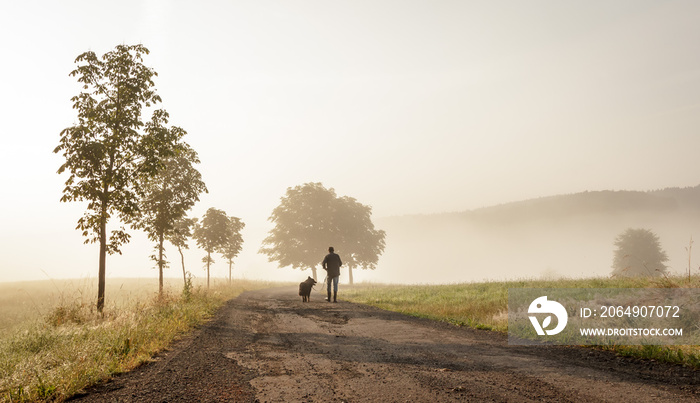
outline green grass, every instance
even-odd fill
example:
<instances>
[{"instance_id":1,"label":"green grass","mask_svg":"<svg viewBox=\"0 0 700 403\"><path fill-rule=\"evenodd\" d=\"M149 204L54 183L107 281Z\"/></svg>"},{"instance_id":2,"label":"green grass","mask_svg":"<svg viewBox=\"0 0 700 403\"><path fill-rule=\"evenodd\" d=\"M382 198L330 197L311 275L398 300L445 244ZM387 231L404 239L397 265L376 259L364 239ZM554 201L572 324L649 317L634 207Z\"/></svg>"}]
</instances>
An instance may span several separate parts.
<instances>
[{"instance_id":1,"label":"green grass","mask_svg":"<svg viewBox=\"0 0 700 403\"><path fill-rule=\"evenodd\" d=\"M343 289L343 298L351 301L370 305L383 309L458 325L501 332L508 332L508 317L507 312L509 288L674 288L679 287L700 288L700 277L694 276L689 282L687 277L667 278L618 278L614 279L604 278L547 280L526 280L445 285L359 285ZM700 346L607 346L598 348L610 349L621 355L638 357L682 364L700 368Z\"/></svg>"},{"instance_id":2,"label":"green grass","mask_svg":"<svg viewBox=\"0 0 700 403\"><path fill-rule=\"evenodd\" d=\"M8 402L45 400L62 401L88 387L108 379L115 374L128 371L148 361L178 338L205 322L225 301L238 295L245 290L269 287L272 283L237 281L229 288L225 282L216 283L207 293L201 284L195 286L189 298L183 298L181 280L170 280L165 297L157 297L156 280L110 279L107 284L107 305L102 316L94 311L95 284L92 280L72 281L56 281L0 284L0 314L3 319L0 329L0 401ZM412 315L444 321L458 325L503 332L507 331L507 289L516 287L557 288L700 287L700 277L694 277L689 285L686 279L602 279L498 282L433 286L401 286L363 285L344 289L342 295L346 299ZM700 368L700 346L604 346L619 354L679 363Z\"/></svg>"},{"instance_id":3,"label":"green grass","mask_svg":"<svg viewBox=\"0 0 700 403\"><path fill-rule=\"evenodd\" d=\"M107 297L108 304L102 315L95 312L90 286L72 288L65 284L56 285L57 295L50 294L44 284L4 284L0 287L30 288L31 292L15 294L32 300L31 304L17 303L14 310L4 304L0 305L14 320L0 332L0 401L32 401L43 400L62 401L87 387L108 379L115 374L128 371L150 360L154 354L164 349L176 339L206 321L227 300L246 290L267 287L271 283L236 281L229 287L223 282L206 291L202 286L195 286L187 299L174 284L163 297L157 297L155 282L142 291L133 284L138 280L123 280L121 290L131 286L134 292L121 293L108 288Z\"/></svg>"}]
</instances>

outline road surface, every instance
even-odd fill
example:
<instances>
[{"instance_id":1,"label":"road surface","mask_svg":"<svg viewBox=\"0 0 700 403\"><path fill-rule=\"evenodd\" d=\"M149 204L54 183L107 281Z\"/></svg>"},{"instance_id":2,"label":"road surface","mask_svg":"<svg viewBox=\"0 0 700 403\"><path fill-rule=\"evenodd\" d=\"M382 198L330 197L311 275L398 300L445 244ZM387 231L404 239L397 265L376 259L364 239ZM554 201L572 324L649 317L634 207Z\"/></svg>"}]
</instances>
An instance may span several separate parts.
<instances>
[{"instance_id":1,"label":"road surface","mask_svg":"<svg viewBox=\"0 0 700 403\"><path fill-rule=\"evenodd\" d=\"M506 335L487 331L463 328L342 301L328 304L318 290L312 291L311 303L302 303L293 286L247 292L226 304L209 323L148 364L77 397L81 401L112 402L240 401L251 402L405 402L450 401L543 402L700 402L700 372L679 366L621 357L609 352L587 348L552 346L546 347L508 346Z\"/></svg>"}]
</instances>

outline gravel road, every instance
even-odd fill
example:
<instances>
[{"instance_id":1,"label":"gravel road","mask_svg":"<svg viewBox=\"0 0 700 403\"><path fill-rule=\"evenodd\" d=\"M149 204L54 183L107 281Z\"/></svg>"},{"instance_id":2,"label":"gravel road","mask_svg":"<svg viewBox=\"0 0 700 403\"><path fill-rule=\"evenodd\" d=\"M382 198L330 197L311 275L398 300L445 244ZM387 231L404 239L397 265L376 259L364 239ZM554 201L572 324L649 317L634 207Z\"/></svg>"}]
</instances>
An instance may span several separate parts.
<instances>
[{"instance_id":1,"label":"gravel road","mask_svg":"<svg viewBox=\"0 0 700 403\"><path fill-rule=\"evenodd\" d=\"M506 336L493 332L462 328L346 302L327 303L320 292L313 291L310 303L302 303L294 286L247 292L226 304L209 323L148 364L77 397L76 401L117 402L236 401L256 402L424 402L428 401L565 402L700 402L700 372L675 365L620 357L612 353L585 348L553 346L546 347L508 346Z\"/></svg>"}]
</instances>

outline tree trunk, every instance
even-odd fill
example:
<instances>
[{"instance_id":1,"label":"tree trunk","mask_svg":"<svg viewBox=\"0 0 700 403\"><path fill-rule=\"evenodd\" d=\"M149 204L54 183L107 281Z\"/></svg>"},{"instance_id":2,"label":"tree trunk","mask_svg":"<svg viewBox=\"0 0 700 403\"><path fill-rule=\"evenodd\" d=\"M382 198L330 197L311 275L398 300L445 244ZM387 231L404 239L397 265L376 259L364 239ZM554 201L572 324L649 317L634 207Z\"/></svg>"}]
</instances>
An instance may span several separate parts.
<instances>
[{"instance_id":1,"label":"tree trunk","mask_svg":"<svg viewBox=\"0 0 700 403\"><path fill-rule=\"evenodd\" d=\"M207 289L211 288L210 287L210 266L211 260L210 256L211 252L208 252L207 261Z\"/></svg>"},{"instance_id":2,"label":"tree trunk","mask_svg":"<svg viewBox=\"0 0 700 403\"><path fill-rule=\"evenodd\" d=\"M232 262L230 259L229 264L229 285L233 284L232 283Z\"/></svg>"},{"instance_id":3,"label":"tree trunk","mask_svg":"<svg viewBox=\"0 0 700 403\"><path fill-rule=\"evenodd\" d=\"M186 286L187 282L187 278L186 275L185 266L184 255L180 246L178 246L178 252L179 252L181 256L181 261L182 265L183 277L184 283Z\"/></svg>"},{"instance_id":4,"label":"tree trunk","mask_svg":"<svg viewBox=\"0 0 700 403\"><path fill-rule=\"evenodd\" d=\"M105 302L105 284L106 262L106 214L103 209L100 220L100 242L99 261L98 282L98 286L97 309L102 314Z\"/></svg>"},{"instance_id":5,"label":"tree trunk","mask_svg":"<svg viewBox=\"0 0 700 403\"><path fill-rule=\"evenodd\" d=\"M316 267L312 267L311 270L312 268L312 275L313 279L317 281L317 271Z\"/></svg>"},{"instance_id":6,"label":"tree trunk","mask_svg":"<svg viewBox=\"0 0 700 403\"><path fill-rule=\"evenodd\" d=\"M158 259L159 273L159 295L162 296L163 294L163 247L164 237L162 233L159 236L159 255Z\"/></svg>"},{"instance_id":7,"label":"tree trunk","mask_svg":"<svg viewBox=\"0 0 700 403\"><path fill-rule=\"evenodd\" d=\"M349 275L349 284L352 285L353 285L353 278L352 267L350 266L348 267Z\"/></svg>"}]
</instances>

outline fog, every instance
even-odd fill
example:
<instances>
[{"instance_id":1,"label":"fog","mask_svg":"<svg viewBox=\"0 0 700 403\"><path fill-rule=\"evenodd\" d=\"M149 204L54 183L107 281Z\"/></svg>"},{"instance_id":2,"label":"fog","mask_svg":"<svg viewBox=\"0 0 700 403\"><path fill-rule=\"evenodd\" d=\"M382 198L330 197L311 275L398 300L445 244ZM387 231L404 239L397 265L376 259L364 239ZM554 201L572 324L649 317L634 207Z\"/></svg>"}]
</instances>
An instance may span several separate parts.
<instances>
[{"instance_id":1,"label":"fog","mask_svg":"<svg viewBox=\"0 0 700 403\"><path fill-rule=\"evenodd\" d=\"M86 206L59 202L67 175L56 175L62 156L53 153L61 131L77 121L70 99L82 88L69 74L78 55L90 49L100 55L120 44L143 43L151 52L143 62L159 72L154 83L173 124L189 132L185 139L200 155L199 169L209 190L189 214L199 218L212 206L244 220L244 248L234 267L235 278L298 281L310 273L276 267L256 252L271 226L267 219L287 188L314 181L372 207L375 225L387 232L387 246L376 271L355 271L356 282L439 283L520 277L608 275L614 237L628 227L648 227L658 234L676 272L687 266L684 248L698 228L696 212L619 210L586 216L575 210L553 218L523 210L485 213L518 202L588 191L623 190L641 191L698 185L697 152L700 148L700 51L699 3L694 1L481 2L473 1L218 1L186 2L126 0L116 5L79 0L65 2L43 1L0 3L0 41L5 57L0 67L0 140L0 281L96 277L99 246L85 241L75 227ZM152 245L140 231L130 231L132 238L119 255L107 256L107 277L153 277ZM191 243L186 255L187 270L202 278L202 252ZM166 244L169 261L168 278L181 276L177 251ZM219 279L228 275L225 262L218 257L211 274Z\"/></svg>"},{"instance_id":2,"label":"fog","mask_svg":"<svg viewBox=\"0 0 700 403\"><path fill-rule=\"evenodd\" d=\"M398 282L417 283L433 283L506 280L513 279L544 279L598 277L608 277L611 272L615 238L628 228L648 228L659 236L661 245L668 255L668 274L687 274L688 262L687 248L691 237L700 229L700 209L671 208L667 210L655 211L632 205L621 211L591 213L589 205L581 205L564 215L556 214L541 208L526 215L522 203L509 204L509 209L523 215L514 218L507 210L501 215L492 212L486 217L478 217L479 211L465 213L395 217L378 220L379 225L386 229L389 240L381 263L388 276ZM699 259L696 255L692 260L692 274L699 274Z\"/></svg>"}]
</instances>

